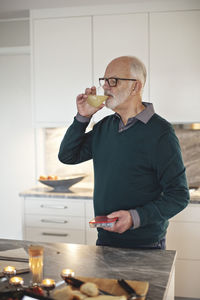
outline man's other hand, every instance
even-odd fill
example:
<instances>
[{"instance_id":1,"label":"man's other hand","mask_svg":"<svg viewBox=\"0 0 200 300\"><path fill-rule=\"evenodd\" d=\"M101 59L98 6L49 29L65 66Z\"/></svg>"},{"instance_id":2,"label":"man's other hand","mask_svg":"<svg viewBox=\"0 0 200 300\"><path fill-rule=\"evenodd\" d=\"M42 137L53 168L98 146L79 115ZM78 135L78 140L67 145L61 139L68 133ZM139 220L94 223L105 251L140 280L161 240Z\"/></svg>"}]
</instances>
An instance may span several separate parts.
<instances>
[{"instance_id":1,"label":"man's other hand","mask_svg":"<svg viewBox=\"0 0 200 300\"><path fill-rule=\"evenodd\" d=\"M112 218L117 217L118 219L114 226L111 228L104 228L105 230L113 232L122 233L129 229L133 226L133 223L131 215L129 211L127 210L118 210L120 211L116 211L106 216L109 218Z\"/></svg>"}]
</instances>

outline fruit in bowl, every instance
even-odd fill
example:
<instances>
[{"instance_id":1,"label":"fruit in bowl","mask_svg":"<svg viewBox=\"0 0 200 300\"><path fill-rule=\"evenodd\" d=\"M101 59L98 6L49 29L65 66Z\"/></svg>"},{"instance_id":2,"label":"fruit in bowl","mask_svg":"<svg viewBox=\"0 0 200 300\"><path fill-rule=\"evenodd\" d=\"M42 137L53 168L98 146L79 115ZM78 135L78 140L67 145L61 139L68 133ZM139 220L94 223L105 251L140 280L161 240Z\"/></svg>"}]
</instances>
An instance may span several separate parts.
<instances>
[{"instance_id":1,"label":"fruit in bowl","mask_svg":"<svg viewBox=\"0 0 200 300\"><path fill-rule=\"evenodd\" d=\"M63 178L61 178L57 176L51 175L46 176L42 175L39 177L38 181L43 184L48 186L52 187L54 192L71 192L69 189L71 186L77 183L83 179L86 175L84 174L76 174Z\"/></svg>"},{"instance_id":2,"label":"fruit in bowl","mask_svg":"<svg viewBox=\"0 0 200 300\"><path fill-rule=\"evenodd\" d=\"M39 180L58 180L58 176L54 175L51 175L47 176L41 175L39 178Z\"/></svg>"}]
</instances>

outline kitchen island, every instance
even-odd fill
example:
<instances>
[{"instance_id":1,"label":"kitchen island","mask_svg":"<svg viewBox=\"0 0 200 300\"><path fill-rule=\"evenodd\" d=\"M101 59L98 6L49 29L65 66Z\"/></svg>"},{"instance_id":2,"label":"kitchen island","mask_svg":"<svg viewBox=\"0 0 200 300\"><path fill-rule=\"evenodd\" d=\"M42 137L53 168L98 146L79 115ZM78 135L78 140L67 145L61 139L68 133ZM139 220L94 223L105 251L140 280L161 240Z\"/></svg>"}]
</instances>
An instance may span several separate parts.
<instances>
[{"instance_id":1,"label":"kitchen island","mask_svg":"<svg viewBox=\"0 0 200 300\"><path fill-rule=\"evenodd\" d=\"M52 278L56 281L61 280L60 275L61 270L65 268L69 268L75 271L76 276L94 277L103 278L112 278L117 279L122 278L128 280L145 281L149 281L149 290L146 300L153 300L165 299L169 300L174 299L173 289L174 285L174 271L176 252L172 250L167 251L161 250L138 250L96 246L91 246L75 244L53 243L39 243L44 246L44 277ZM0 251L19 248L23 248L27 251L29 245L35 243L26 241L10 240L0 239ZM27 283L30 279L30 274L24 274L23 277Z\"/></svg>"}]
</instances>

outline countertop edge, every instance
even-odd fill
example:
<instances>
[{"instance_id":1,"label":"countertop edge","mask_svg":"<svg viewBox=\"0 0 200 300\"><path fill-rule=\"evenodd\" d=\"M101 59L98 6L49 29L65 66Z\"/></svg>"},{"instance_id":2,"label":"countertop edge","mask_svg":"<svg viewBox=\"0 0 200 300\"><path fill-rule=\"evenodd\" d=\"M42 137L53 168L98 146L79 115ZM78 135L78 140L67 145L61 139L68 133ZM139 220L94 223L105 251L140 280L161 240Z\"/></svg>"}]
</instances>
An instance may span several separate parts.
<instances>
[{"instance_id":1,"label":"countertop edge","mask_svg":"<svg viewBox=\"0 0 200 300\"><path fill-rule=\"evenodd\" d=\"M89 188L77 188L79 187L69 189L69 191L65 192L57 192L52 189L53 188L40 186L36 186L34 187L26 190L19 193L20 198L21 197L35 197L40 198L38 197L49 198L72 199L82 199L89 200L93 199L93 189ZM190 193L190 200L189 204L200 204L200 189L198 190Z\"/></svg>"},{"instance_id":2,"label":"countertop edge","mask_svg":"<svg viewBox=\"0 0 200 300\"><path fill-rule=\"evenodd\" d=\"M21 197L25 197L44 198L48 198L73 199L82 199L89 200L93 199L93 191L92 189L78 188L75 189L75 188L65 192L57 192L52 189L53 188L37 186L30 189L28 189L19 193L20 198Z\"/></svg>"}]
</instances>

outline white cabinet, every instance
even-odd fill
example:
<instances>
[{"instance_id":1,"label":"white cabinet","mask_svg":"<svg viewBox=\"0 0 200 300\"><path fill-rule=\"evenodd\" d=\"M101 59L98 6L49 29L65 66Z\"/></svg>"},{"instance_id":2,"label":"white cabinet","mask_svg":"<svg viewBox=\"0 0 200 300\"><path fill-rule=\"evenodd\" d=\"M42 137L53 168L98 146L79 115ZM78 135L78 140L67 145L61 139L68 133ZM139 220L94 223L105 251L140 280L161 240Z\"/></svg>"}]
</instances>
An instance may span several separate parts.
<instances>
[{"instance_id":1,"label":"white cabinet","mask_svg":"<svg viewBox=\"0 0 200 300\"><path fill-rule=\"evenodd\" d=\"M0 50L1 48L2 47L8 49L9 47L13 48L18 47L29 46L30 42L29 33L29 20L23 19L10 19L6 20L0 19Z\"/></svg>"},{"instance_id":2,"label":"white cabinet","mask_svg":"<svg viewBox=\"0 0 200 300\"><path fill-rule=\"evenodd\" d=\"M175 295L182 297L191 297L198 298L200 294L200 287L199 283L200 271L200 206L197 204L190 204L189 206L176 216L171 219L167 235L167 250L177 250L177 258L175 272Z\"/></svg>"},{"instance_id":3,"label":"white cabinet","mask_svg":"<svg viewBox=\"0 0 200 300\"><path fill-rule=\"evenodd\" d=\"M94 82L98 87L98 78L103 77L107 64L113 59L119 56L129 55L138 57L142 60L148 69L148 13L136 13L134 14L108 15L109 16L94 16L93 21L93 38L94 44L93 48L94 54ZM97 121L106 115L113 113L111 110L105 108L100 111L94 115L94 120ZM148 93L148 80L144 90L144 100L149 100Z\"/></svg>"},{"instance_id":4,"label":"white cabinet","mask_svg":"<svg viewBox=\"0 0 200 300\"><path fill-rule=\"evenodd\" d=\"M32 16L31 23L32 87L32 92L34 108L34 122L40 126L63 126L67 122L71 123L73 117L76 113L76 106L75 99L78 94L83 92L85 88L94 84L98 87L98 78L103 76L107 65L114 57L125 55L133 55L141 59L147 67L147 80L143 100L153 102L157 113L166 118L171 122L200 122L199 112L200 106L199 98L200 92L199 78L200 74L200 62L199 58L200 46L199 32L200 22L200 10L151 12L152 11L135 12L131 10L127 13L114 13L109 15L96 13L90 15L82 12L83 16L78 16L78 13L66 13L66 17L56 15L56 11L52 16L39 13ZM94 115L94 122L113 112L105 108Z\"/></svg>"},{"instance_id":5,"label":"white cabinet","mask_svg":"<svg viewBox=\"0 0 200 300\"><path fill-rule=\"evenodd\" d=\"M72 119L76 113L76 96L84 91L86 87L92 83L92 77L91 32L91 17L69 17L67 18L41 19L33 19L32 22L32 71L32 79L34 111L34 121L41 126L57 126L65 124L72 121Z\"/></svg>"},{"instance_id":6,"label":"white cabinet","mask_svg":"<svg viewBox=\"0 0 200 300\"><path fill-rule=\"evenodd\" d=\"M81 17L76 17L37 19L32 19L32 74L33 80L32 84L33 88L34 118L35 124L42 126L57 126L66 124L66 122L71 122L73 117L76 113L76 108L75 99L78 94L84 92L85 88L94 84L98 87L98 78L103 76L107 64L115 57L125 55L134 55L138 57L145 63L148 69L148 14L139 13L137 14L130 14L107 16ZM97 121L106 115L113 112L105 108L101 111L94 115L94 121ZM148 98L148 81L145 88L144 96L147 101Z\"/></svg>"},{"instance_id":7,"label":"white cabinet","mask_svg":"<svg viewBox=\"0 0 200 300\"><path fill-rule=\"evenodd\" d=\"M185 11L181 12L173 12L151 13L150 16L150 98L155 105L156 112L160 114L171 122L200 122L200 103L199 99L200 93L200 87L199 83L200 73L200 58L199 60L200 46L199 32L200 24L200 11Z\"/></svg>"},{"instance_id":8,"label":"white cabinet","mask_svg":"<svg viewBox=\"0 0 200 300\"><path fill-rule=\"evenodd\" d=\"M91 218L93 218L93 200L76 199L44 198L40 198L24 197L24 234L23 238L27 240L46 242L59 242L83 244L91 244L95 245L96 237L96 229L92 233L88 223Z\"/></svg>"}]
</instances>

